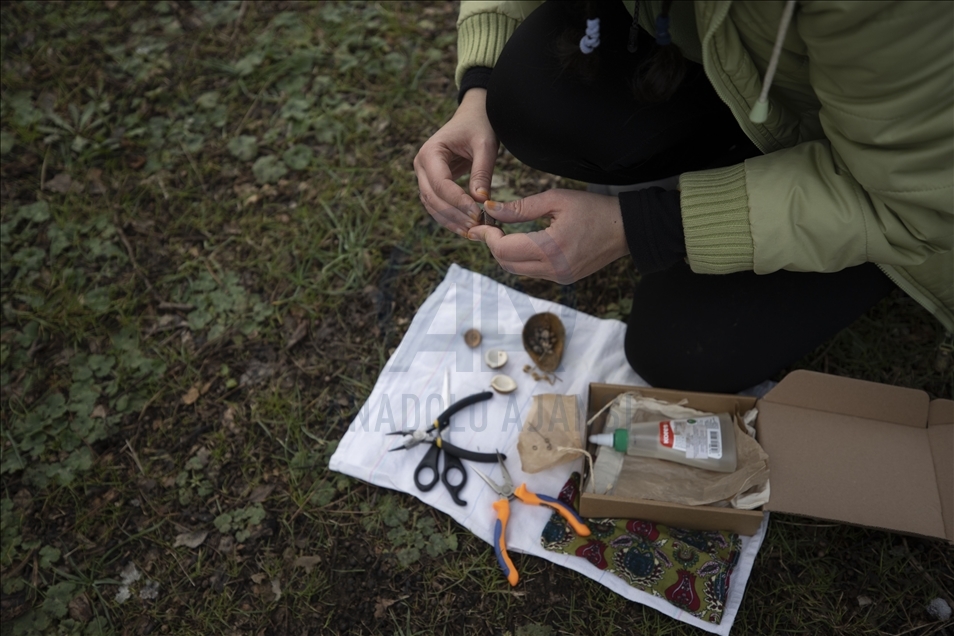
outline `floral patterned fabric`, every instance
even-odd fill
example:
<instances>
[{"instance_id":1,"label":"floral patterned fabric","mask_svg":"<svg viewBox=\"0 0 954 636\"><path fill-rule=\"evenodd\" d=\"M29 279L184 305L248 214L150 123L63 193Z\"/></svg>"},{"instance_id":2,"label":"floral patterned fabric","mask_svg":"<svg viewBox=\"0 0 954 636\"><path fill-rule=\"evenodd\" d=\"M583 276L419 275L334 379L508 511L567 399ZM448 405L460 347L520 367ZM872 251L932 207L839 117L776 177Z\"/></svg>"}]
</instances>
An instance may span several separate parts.
<instances>
[{"instance_id":1,"label":"floral patterned fabric","mask_svg":"<svg viewBox=\"0 0 954 636\"><path fill-rule=\"evenodd\" d=\"M592 535L580 538L558 513L554 513L542 532L541 543L545 549L585 558L600 569L608 570L636 588L661 598L702 620L717 624L721 621L731 574L740 554L741 540L737 534L725 532L710 532L683 530L645 521L621 519L587 519ZM559 500L578 509L580 473L573 473L560 493Z\"/></svg>"}]
</instances>

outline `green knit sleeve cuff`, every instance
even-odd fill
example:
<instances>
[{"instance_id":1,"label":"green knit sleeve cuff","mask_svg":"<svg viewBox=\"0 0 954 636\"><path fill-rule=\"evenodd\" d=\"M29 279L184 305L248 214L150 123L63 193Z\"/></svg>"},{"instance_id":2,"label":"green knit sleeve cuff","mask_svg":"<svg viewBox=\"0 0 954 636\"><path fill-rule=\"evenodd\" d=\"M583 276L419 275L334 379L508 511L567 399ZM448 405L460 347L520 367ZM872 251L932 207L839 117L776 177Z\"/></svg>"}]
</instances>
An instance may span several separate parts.
<instances>
[{"instance_id":1,"label":"green knit sleeve cuff","mask_svg":"<svg viewBox=\"0 0 954 636\"><path fill-rule=\"evenodd\" d=\"M754 248L749 219L749 212L744 163L729 167L682 174L679 182L682 214L688 260L692 270L698 273L721 274L754 269Z\"/></svg>"},{"instance_id":2,"label":"green knit sleeve cuff","mask_svg":"<svg viewBox=\"0 0 954 636\"><path fill-rule=\"evenodd\" d=\"M459 88L464 72L469 68L480 66L493 68L506 43L518 25L518 21L503 14L490 12L476 14L466 19L458 25L458 63L455 75L456 84Z\"/></svg>"}]
</instances>

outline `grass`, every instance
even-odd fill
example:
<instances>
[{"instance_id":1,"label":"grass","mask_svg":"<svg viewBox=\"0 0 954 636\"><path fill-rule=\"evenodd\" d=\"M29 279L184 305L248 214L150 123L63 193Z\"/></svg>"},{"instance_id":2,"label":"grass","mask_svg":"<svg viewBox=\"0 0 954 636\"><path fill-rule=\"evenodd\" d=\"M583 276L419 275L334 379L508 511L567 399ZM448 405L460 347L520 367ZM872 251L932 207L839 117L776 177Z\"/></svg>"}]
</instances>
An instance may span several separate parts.
<instances>
[{"instance_id":1,"label":"grass","mask_svg":"<svg viewBox=\"0 0 954 636\"><path fill-rule=\"evenodd\" d=\"M589 580L535 558L514 556L525 582L511 591L497 571L490 547L410 496L383 491L326 470L330 455L419 306L454 262L527 292L603 316L625 316L635 276L623 261L567 289L502 273L483 247L441 231L422 211L410 162L421 143L453 113L454 3L22 2L2 5L0 212L0 422L2 426L0 563L2 634L423 633L693 633L685 625L616 596ZM753 572L736 625L736 634L940 634L954 631L930 619L924 608L935 596L954 601L954 551L939 542L776 514ZM898 293L795 366L923 389L936 397L951 397L952 372L933 369L941 330L921 308ZM526 168L504 153L496 168L504 189L521 196L558 185L582 187ZM132 562L140 576L125 603L116 600L123 571ZM181 542L207 531L195 548Z\"/></svg>"}]
</instances>

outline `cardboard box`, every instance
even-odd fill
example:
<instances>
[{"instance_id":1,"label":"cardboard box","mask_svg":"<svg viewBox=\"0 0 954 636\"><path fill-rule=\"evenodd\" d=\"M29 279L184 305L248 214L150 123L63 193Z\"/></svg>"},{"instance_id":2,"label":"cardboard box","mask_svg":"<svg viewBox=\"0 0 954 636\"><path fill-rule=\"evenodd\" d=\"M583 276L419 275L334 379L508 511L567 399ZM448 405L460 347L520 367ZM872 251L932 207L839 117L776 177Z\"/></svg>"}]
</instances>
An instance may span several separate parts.
<instances>
[{"instance_id":1,"label":"cardboard box","mask_svg":"<svg viewBox=\"0 0 954 636\"><path fill-rule=\"evenodd\" d=\"M620 393L635 390L646 396L668 401L687 400L690 407L709 412L743 412L755 405L759 411L756 427L759 442L769 456L771 499L764 507L765 511L781 512L947 540L954 543L954 400L932 400L923 391L799 370L788 375L761 400L739 396L596 384L589 385L588 419ZM746 511L708 506L692 506L587 493L583 491L579 510L583 517L638 518L689 529L729 531L749 535L756 533L763 518L763 510ZM593 423L591 433L602 432L605 414Z\"/></svg>"}]
</instances>

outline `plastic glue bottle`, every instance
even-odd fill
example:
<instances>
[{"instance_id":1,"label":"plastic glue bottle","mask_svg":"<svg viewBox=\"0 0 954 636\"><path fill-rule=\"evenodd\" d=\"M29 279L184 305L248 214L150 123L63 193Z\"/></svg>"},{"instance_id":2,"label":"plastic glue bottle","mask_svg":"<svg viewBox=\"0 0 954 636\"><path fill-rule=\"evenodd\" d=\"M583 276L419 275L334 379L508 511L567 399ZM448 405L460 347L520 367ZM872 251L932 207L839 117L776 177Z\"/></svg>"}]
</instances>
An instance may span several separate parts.
<instances>
[{"instance_id":1,"label":"plastic glue bottle","mask_svg":"<svg viewBox=\"0 0 954 636\"><path fill-rule=\"evenodd\" d=\"M632 456L658 458L708 470L730 473L736 471L737 459L733 418L728 412L682 419L630 423L628 427L620 428L608 433L589 435L589 442L609 447Z\"/></svg>"}]
</instances>

